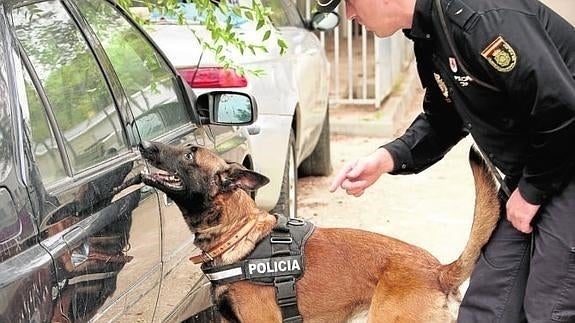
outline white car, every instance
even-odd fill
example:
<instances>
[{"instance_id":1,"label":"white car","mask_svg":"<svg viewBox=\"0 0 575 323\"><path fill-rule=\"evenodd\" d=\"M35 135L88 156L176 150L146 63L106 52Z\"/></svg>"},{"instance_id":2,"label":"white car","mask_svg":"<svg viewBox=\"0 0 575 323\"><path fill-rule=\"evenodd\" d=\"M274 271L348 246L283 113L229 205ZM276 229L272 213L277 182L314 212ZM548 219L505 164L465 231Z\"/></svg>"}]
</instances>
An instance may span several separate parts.
<instances>
[{"instance_id":1,"label":"white car","mask_svg":"<svg viewBox=\"0 0 575 323\"><path fill-rule=\"evenodd\" d=\"M249 73L242 77L233 71L220 69L209 51L202 53L192 30L201 35L206 33L205 28L197 22L198 16L192 3L181 3L187 21L185 25L178 24L176 20L152 13L149 17L152 24L145 27L147 31L183 77L198 94L216 89L241 91L253 95L259 104L257 122L247 128L253 159L253 169L270 178L270 183L259 190L254 198L261 208L296 217L296 183L298 174L321 176L330 174L332 170L330 153L328 102L329 65L322 45L314 31L319 30L323 31L333 29L339 22L338 14L315 14L310 21L304 20L292 0L262 0L263 5L272 8L271 21L287 45L287 52L281 55L273 37L262 44L269 48L269 53L249 53L229 52L236 63L247 69L263 69L264 76L255 76ZM235 16L233 32L261 44L262 31L256 31L251 21Z\"/></svg>"}]
</instances>

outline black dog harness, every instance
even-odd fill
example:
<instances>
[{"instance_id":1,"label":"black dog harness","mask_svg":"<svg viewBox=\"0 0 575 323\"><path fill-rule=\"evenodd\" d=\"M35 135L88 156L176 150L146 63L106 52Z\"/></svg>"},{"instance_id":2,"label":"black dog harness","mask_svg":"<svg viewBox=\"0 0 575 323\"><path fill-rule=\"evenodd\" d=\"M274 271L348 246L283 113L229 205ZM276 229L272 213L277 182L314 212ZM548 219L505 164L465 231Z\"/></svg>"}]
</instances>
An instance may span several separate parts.
<instances>
[{"instance_id":1,"label":"black dog harness","mask_svg":"<svg viewBox=\"0 0 575 323\"><path fill-rule=\"evenodd\" d=\"M283 322L296 323L304 322L297 307L296 288L296 280L300 278L304 271L304 254L303 250L305 243L314 230L314 224L300 219L288 219L284 216L276 214L277 222L271 233L260 241L250 255L243 260L230 265L220 266L212 266L211 262L202 264L201 269L214 287L220 285L245 280L258 284L276 286L276 299L282 314Z\"/></svg>"}]
</instances>

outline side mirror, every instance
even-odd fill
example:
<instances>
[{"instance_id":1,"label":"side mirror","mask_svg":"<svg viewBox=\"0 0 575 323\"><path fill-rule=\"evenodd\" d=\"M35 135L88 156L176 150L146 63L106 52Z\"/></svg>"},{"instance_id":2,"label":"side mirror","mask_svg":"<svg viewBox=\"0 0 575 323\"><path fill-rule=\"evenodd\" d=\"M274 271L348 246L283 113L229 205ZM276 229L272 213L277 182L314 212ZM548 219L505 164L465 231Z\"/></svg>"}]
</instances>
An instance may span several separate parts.
<instances>
[{"instance_id":1,"label":"side mirror","mask_svg":"<svg viewBox=\"0 0 575 323\"><path fill-rule=\"evenodd\" d=\"M198 96L196 103L196 107L201 119L202 123L207 123L217 125L248 125L254 123L257 118L257 105L255 99L250 95L245 93L229 91L212 91Z\"/></svg>"},{"instance_id":2,"label":"side mirror","mask_svg":"<svg viewBox=\"0 0 575 323\"><path fill-rule=\"evenodd\" d=\"M340 20L339 15L335 12L317 12L313 14L310 23L310 25L313 30L325 31L329 31L335 28L339 24Z\"/></svg>"}]
</instances>

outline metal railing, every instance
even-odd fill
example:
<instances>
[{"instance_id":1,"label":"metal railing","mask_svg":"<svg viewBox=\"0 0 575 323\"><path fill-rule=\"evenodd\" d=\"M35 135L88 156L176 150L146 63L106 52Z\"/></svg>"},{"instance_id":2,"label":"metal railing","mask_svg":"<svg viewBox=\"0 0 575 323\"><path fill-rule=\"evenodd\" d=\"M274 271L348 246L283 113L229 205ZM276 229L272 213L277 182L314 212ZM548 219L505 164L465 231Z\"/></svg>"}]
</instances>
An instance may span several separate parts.
<instances>
[{"instance_id":1,"label":"metal railing","mask_svg":"<svg viewBox=\"0 0 575 323\"><path fill-rule=\"evenodd\" d=\"M401 81L402 74L413 58L412 43L399 32L388 38L383 39L379 38L372 32L367 31L366 28L356 23L345 19L344 11L341 5L338 9L341 19L341 24L329 33L321 33L320 37L331 65L330 69L331 85L330 102L334 104L372 104L377 107L391 94L397 83ZM309 16L310 10L313 6L313 0L305 0L304 8L299 8Z\"/></svg>"}]
</instances>

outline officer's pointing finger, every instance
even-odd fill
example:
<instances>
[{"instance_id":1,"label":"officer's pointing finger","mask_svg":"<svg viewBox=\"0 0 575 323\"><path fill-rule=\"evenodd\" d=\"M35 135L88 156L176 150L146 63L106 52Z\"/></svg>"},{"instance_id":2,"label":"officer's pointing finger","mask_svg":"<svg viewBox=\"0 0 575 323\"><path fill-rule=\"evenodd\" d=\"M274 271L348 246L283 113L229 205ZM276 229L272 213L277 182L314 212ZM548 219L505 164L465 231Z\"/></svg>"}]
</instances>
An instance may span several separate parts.
<instances>
[{"instance_id":1,"label":"officer's pointing finger","mask_svg":"<svg viewBox=\"0 0 575 323\"><path fill-rule=\"evenodd\" d=\"M334 179L329 189L330 192L334 192L338 189L337 188L341 186L343 182L347 177L347 173L352 169L355 163L349 163L342 169Z\"/></svg>"},{"instance_id":2,"label":"officer's pointing finger","mask_svg":"<svg viewBox=\"0 0 575 323\"><path fill-rule=\"evenodd\" d=\"M352 169L348 172L346 177L349 179L353 179L359 176L364 170L364 164L361 162L357 162Z\"/></svg>"}]
</instances>

